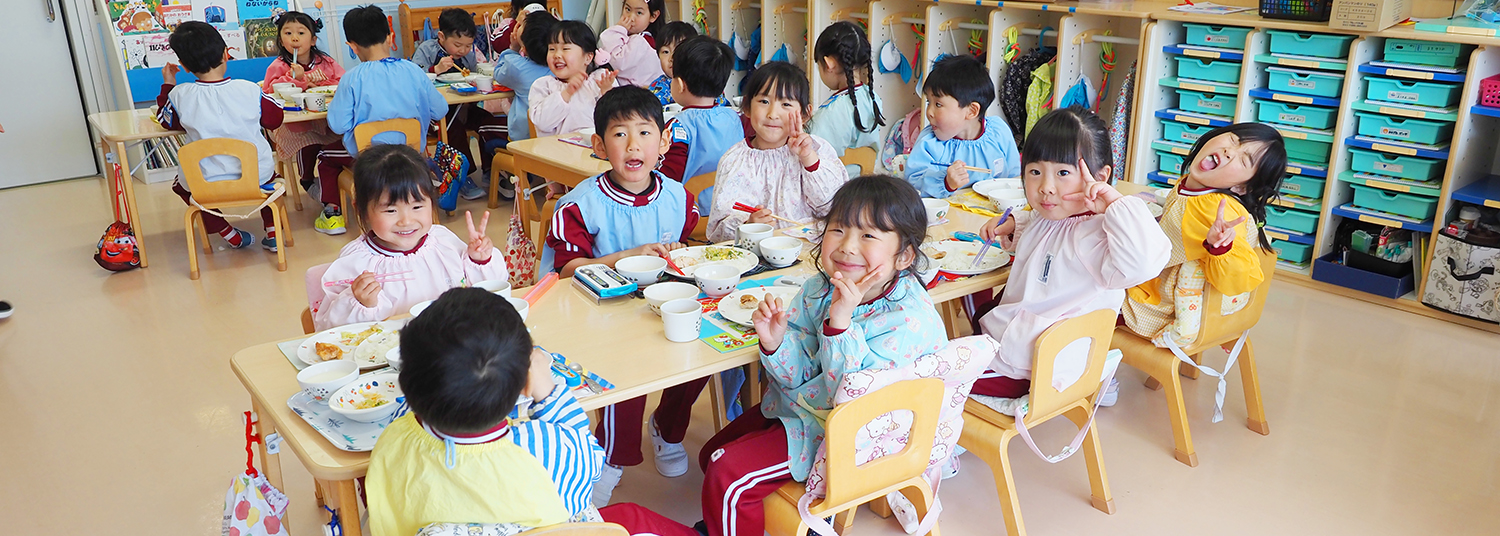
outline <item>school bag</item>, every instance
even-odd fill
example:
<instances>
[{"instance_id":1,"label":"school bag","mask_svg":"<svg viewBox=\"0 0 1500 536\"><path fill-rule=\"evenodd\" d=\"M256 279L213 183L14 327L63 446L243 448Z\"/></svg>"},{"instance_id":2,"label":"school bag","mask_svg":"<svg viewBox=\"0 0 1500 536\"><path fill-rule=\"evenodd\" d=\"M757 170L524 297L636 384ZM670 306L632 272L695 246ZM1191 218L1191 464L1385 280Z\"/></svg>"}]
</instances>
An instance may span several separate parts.
<instances>
[{"instance_id":1,"label":"school bag","mask_svg":"<svg viewBox=\"0 0 1500 536\"><path fill-rule=\"evenodd\" d=\"M128 271L139 267L139 252L131 224L123 220L125 212L124 187L122 180L123 172L119 164L113 164L113 174L112 178L115 182L116 195L114 199L117 220L108 226L97 245L94 259L102 268L114 272Z\"/></svg>"},{"instance_id":2,"label":"school bag","mask_svg":"<svg viewBox=\"0 0 1500 536\"><path fill-rule=\"evenodd\" d=\"M435 177L438 207L443 211L450 212L455 210L460 191L465 182L469 181L470 162L456 148L444 142L438 142L430 161L429 166Z\"/></svg>"}]
</instances>

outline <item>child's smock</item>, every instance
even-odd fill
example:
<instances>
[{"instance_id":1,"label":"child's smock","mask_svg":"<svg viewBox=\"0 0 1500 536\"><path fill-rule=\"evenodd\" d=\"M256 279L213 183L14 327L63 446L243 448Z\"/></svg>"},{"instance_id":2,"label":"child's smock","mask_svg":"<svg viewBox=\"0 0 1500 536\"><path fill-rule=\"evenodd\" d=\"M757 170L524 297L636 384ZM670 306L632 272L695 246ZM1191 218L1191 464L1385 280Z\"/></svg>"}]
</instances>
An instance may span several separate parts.
<instances>
[{"instance_id":1,"label":"child's smock","mask_svg":"<svg viewBox=\"0 0 1500 536\"><path fill-rule=\"evenodd\" d=\"M397 58L386 58L381 60L361 63L346 73L338 91L328 105L327 120L330 130L343 135L344 147L351 157L356 156L357 148L353 130L359 124L401 118L414 118L422 125L419 146L425 147L429 123L444 117L448 109L447 101L415 63ZM388 132L374 135L372 143L404 144L401 134Z\"/></svg>"},{"instance_id":2,"label":"child's smock","mask_svg":"<svg viewBox=\"0 0 1500 536\"><path fill-rule=\"evenodd\" d=\"M842 156L848 148L871 147L880 150L883 128L875 124L875 110L881 103L880 99L864 85L859 85L852 88L857 94L851 100L850 89L841 90L832 96L814 112L807 126L808 132L826 140L832 145L837 155ZM863 132L855 124L853 116L856 105L856 99L861 123L869 132Z\"/></svg>"},{"instance_id":3,"label":"child's smock","mask_svg":"<svg viewBox=\"0 0 1500 536\"><path fill-rule=\"evenodd\" d=\"M590 429L589 417L564 383L556 383L550 394L544 399L535 401L527 408L516 407L510 415L513 442L536 457L548 472L572 520L581 520L593 510L591 501L592 484L600 475L606 454Z\"/></svg>"},{"instance_id":4,"label":"child's smock","mask_svg":"<svg viewBox=\"0 0 1500 536\"><path fill-rule=\"evenodd\" d=\"M1030 378L1036 339L1056 322L1102 309L1119 311L1127 289L1150 279L1160 272L1170 253L1170 246L1143 200L1132 196L1125 196L1110 204L1102 215L1089 213L1056 221L1037 217L1030 211L1016 211L1015 254L1009 279L999 304L979 321L982 331L1000 342L1000 350L991 365L992 370L1008 377L1022 379ZM1087 362L1058 359L1056 377L1078 378ZM1079 370L1066 370L1076 364Z\"/></svg>"},{"instance_id":5,"label":"child's smock","mask_svg":"<svg viewBox=\"0 0 1500 536\"><path fill-rule=\"evenodd\" d=\"M663 72L653 39L649 32L631 35L624 26L616 25L605 29L599 37L595 60L596 65L609 64L618 74L618 80L620 84L649 87Z\"/></svg>"},{"instance_id":6,"label":"child's smock","mask_svg":"<svg viewBox=\"0 0 1500 536\"><path fill-rule=\"evenodd\" d=\"M417 303L434 299L450 288L472 285L484 281L508 279L507 268L502 253L493 247L487 263L477 263L469 258L466 243L444 226L434 224L425 238L411 251L393 251L378 246L368 233L343 246L338 258L329 267L322 279L324 283L354 279L367 270L377 275L404 272L393 277L411 280L382 283L376 308L366 307L354 298L349 283L323 287L324 296L314 314L315 329L322 330L351 323L379 321L404 312Z\"/></svg>"},{"instance_id":7,"label":"child's smock","mask_svg":"<svg viewBox=\"0 0 1500 536\"><path fill-rule=\"evenodd\" d=\"M848 174L829 142L812 135L820 160L810 169L803 167L798 156L793 153L789 145L767 150L756 149L743 140L731 147L719 162L714 196L706 234L710 242L718 242L735 239L739 226L748 220L750 214L732 209L737 202L771 210L773 214L796 221L808 222L826 215L833 196L840 187L849 180ZM771 222L773 228L791 225L779 220Z\"/></svg>"},{"instance_id":8,"label":"child's smock","mask_svg":"<svg viewBox=\"0 0 1500 536\"><path fill-rule=\"evenodd\" d=\"M973 140L953 138L946 141L937 140L930 125L923 129L906 160L906 179L926 198L948 198L955 190L947 189L946 180L949 165L958 160L969 166L992 169L995 174L969 171L970 183L993 178L1019 177L1021 172L1019 150L1008 126L999 117L985 116L980 136Z\"/></svg>"},{"instance_id":9,"label":"child's smock","mask_svg":"<svg viewBox=\"0 0 1500 536\"><path fill-rule=\"evenodd\" d=\"M593 114L596 102L603 95L597 83L608 71L601 69L590 74L586 82L568 100L564 100L561 90L568 85L554 76L544 76L535 80L530 89L528 115L535 127L537 136L542 137L571 132L594 127ZM621 82L617 78L616 87Z\"/></svg>"},{"instance_id":10,"label":"child's smock","mask_svg":"<svg viewBox=\"0 0 1500 536\"><path fill-rule=\"evenodd\" d=\"M550 70L545 66L536 63L526 56L512 50L506 49L501 52L493 73L495 83L512 89L514 93L514 102L507 116L509 139L513 141L530 138L530 126L528 118L531 88L535 81L550 76Z\"/></svg>"},{"instance_id":11,"label":"child's smock","mask_svg":"<svg viewBox=\"0 0 1500 536\"><path fill-rule=\"evenodd\" d=\"M915 277L899 276L885 295L855 308L849 329L835 333L827 328L826 319L834 291L821 275L810 278L788 306L790 319L784 340L775 353L760 356L771 386L763 398L761 410L766 417L779 419L786 428L791 476L798 481L806 481L824 433L823 421L833 406L833 394L844 374L861 370L909 367L920 357L941 350L947 343L945 327L926 290Z\"/></svg>"},{"instance_id":12,"label":"child's smock","mask_svg":"<svg viewBox=\"0 0 1500 536\"><path fill-rule=\"evenodd\" d=\"M337 86L345 70L330 56L318 55L310 65L305 66L305 73L302 79L291 78L290 65L283 59L278 57L268 66L265 77L261 84L262 91L268 94L273 92L272 83L292 83L304 90L314 87L325 86ZM309 145L334 143L342 138L328 131L326 121L302 121L293 123L286 123L280 128L271 131L271 137L275 144L276 156L283 162L297 162L301 149ZM322 74L322 79L316 83L308 82L309 75L312 71Z\"/></svg>"}]
</instances>

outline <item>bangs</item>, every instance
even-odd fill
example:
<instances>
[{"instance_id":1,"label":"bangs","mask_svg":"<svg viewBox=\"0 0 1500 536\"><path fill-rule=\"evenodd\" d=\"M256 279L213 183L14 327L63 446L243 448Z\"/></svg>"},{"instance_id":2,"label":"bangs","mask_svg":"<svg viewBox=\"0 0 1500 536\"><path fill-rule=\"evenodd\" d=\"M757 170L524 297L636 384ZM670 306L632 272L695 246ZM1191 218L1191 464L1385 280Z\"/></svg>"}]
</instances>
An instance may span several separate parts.
<instances>
[{"instance_id":1,"label":"bangs","mask_svg":"<svg viewBox=\"0 0 1500 536\"><path fill-rule=\"evenodd\" d=\"M764 96L797 102L804 108L808 106L810 89L808 79L804 72L794 65L784 62L769 62L752 72L746 82L745 93L752 96Z\"/></svg>"},{"instance_id":2,"label":"bangs","mask_svg":"<svg viewBox=\"0 0 1500 536\"><path fill-rule=\"evenodd\" d=\"M417 180L398 180L389 182L378 200L376 200L377 206L383 206L401 202L415 203L430 199L422 180ZM421 173L425 177L427 170L412 170L412 172Z\"/></svg>"},{"instance_id":3,"label":"bangs","mask_svg":"<svg viewBox=\"0 0 1500 536\"><path fill-rule=\"evenodd\" d=\"M597 48L597 40L592 30L583 22L568 20L561 20L554 25L548 34L548 44L570 44L578 46L588 53L595 53Z\"/></svg>"},{"instance_id":4,"label":"bangs","mask_svg":"<svg viewBox=\"0 0 1500 536\"><path fill-rule=\"evenodd\" d=\"M1087 163L1091 172L1097 173L1107 166L1114 171L1116 164L1113 160L1104 124L1098 116L1077 106L1051 111L1039 120L1025 139L1021 154L1021 166L1037 162L1049 162L1074 166L1081 160Z\"/></svg>"}]
</instances>

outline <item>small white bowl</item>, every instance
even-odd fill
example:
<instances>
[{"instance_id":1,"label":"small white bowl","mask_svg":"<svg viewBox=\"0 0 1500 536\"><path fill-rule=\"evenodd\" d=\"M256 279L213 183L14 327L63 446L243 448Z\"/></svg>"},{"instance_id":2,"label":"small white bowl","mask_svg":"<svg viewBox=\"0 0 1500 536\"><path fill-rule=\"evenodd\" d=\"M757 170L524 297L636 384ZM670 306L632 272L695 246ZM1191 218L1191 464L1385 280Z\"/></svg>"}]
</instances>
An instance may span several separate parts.
<instances>
[{"instance_id":1,"label":"small white bowl","mask_svg":"<svg viewBox=\"0 0 1500 536\"><path fill-rule=\"evenodd\" d=\"M328 404L333 411L349 419L360 422L377 422L390 417L400 405L398 399L404 396L398 382L399 374L375 374L364 379L351 382L340 388L329 397ZM384 399L384 403L371 408L356 409L354 405L364 400L366 393L378 395Z\"/></svg>"},{"instance_id":2,"label":"small white bowl","mask_svg":"<svg viewBox=\"0 0 1500 536\"><path fill-rule=\"evenodd\" d=\"M296 377L299 387L309 396L318 401L327 401L330 395L345 385L355 380L358 376L359 371L357 363L349 359L344 359L313 364L299 372Z\"/></svg>"},{"instance_id":3,"label":"small white bowl","mask_svg":"<svg viewBox=\"0 0 1500 536\"><path fill-rule=\"evenodd\" d=\"M432 73L428 72L430 73L425 73L428 78L430 82L436 82L438 77L437 73Z\"/></svg>"},{"instance_id":4,"label":"small white bowl","mask_svg":"<svg viewBox=\"0 0 1500 536\"><path fill-rule=\"evenodd\" d=\"M484 281L474 284L473 286L499 295L508 297L511 286L507 280L492 280L488 281Z\"/></svg>"},{"instance_id":5,"label":"small white bowl","mask_svg":"<svg viewBox=\"0 0 1500 536\"><path fill-rule=\"evenodd\" d=\"M996 178L978 182L973 184L972 189L977 193L981 195L988 196L990 192L1002 190L1018 190L1024 188L1020 178Z\"/></svg>"},{"instance_id":6,"label":"small white bowl","mask_svg":"<svg viewBox=\"0 0 1500 536\"><path fill-rule=\"evenodd\" d=\"M941 199L922 199L923 203L926 209L927 215L927 225L932 226L937 225L948 214L950 207L949 203L945 200Z\"/></svg>"},{"instance_id":7,"label":"small white bowl","mask_svg":"<svg viewBox=\"0 0 1500 536\"><path fill-rule=\"evenodd\" d=\"M758 245L762 255L768 264L774 267L781 268L789 266L795 262L802 251L803 241L799 239L785 236L776 236L759 241Z\"/></svg>"},{"instance_id":8,"label":"small white bowl","mask_svg":"<svg viewBox=\"0 0 1500 536\"><path fill-rule=\"evenodd\" d=\"M430 306L435 300L428 300L416 304L411 307L409 311L410 315L413 317L419 316L422 312Z\"/></svg>"},{"instance_id":9,"label":"small white bowl","mask_svg":"<svg viewBox=\"0 0 1500 536\"><path fill-rule=\"evenodd\" d=\"M626 278L643 287L657 282L667 267L667 261L659 256L651 256L644 255L627 257L616 262L614 270Z\"/></svg>"},{"instance_id":10,"label":"small white bowl","mask_svg":"<svg viewBox=\"0 0 1500 536\"><path fill-rule=\"evenodd\" d=\"M435 78L439 81L447 83L457 83L465 81L465 77L460 73L455 72L451 72L439 75Z\"/></svg>"},{"instance_id":11,"label":"small white bowl","mask_svg":"<svg viewBox=\"0 0 1500 536\"><path fill-rule=\"evenodd\" d=\"M1022 209L1027 203L1024 190L1002 190L1000 191L992 192L988 197L995 203L998 209L1002 212L1008 208L1015 209Z\"/></svg>"},{"instance_id":12,"label":"small white bowl","mask_svg":"<svg viewBox=\"0 0 1500 536\"><path fill-rule=\"evenodd\" d=\"M734 291L740 281L741 271L733 266L723 265L710 265L698 268L694 272L694 278L701 290L710 297L722 297Z\"/></svg>"},{"instance_id":13,"label":"small white bowl","mask_svg":"<svg viewBox=\"0 0 1500 536\"><path fill-rule=\"evenodd\" d=\"M401 366L401 359L400 350L399 346L388 351L386 355L387 362L391 369L392 370L399 371Z\"/></svg>"},{"instance_id":14,"label":"small white bowl","mask_svg":"<svg viewBox=\"0 0 1500 536\"><path fill-rule=\"evenodd\" d=\"M529 302L521 298L506 296L506 298L511 305L515 308L520 315L523 321L527 319L529 311Z\"/></svg>"},{"instance_id":15,"label":"small white bowl","mask_svg":"<svg viewBox=\"0 0 1500 536\"><path fill-rule=\"evenodd\" d=\"M697 297L700 292L698 286L680 282L663 282L645 287L644 294L650 309L659 316L661 312L660 308L663 303L676 299L692 299Z\"/></svg>"}]
</instances>

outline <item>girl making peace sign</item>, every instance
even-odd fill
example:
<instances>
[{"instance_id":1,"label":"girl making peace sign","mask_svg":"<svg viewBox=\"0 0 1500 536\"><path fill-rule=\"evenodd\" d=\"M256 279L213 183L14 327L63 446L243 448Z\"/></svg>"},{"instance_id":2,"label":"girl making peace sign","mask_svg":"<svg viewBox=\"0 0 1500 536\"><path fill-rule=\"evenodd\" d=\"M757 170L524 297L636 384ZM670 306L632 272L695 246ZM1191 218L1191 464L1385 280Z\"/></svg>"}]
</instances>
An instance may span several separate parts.
<instances>
[{"instance_id":1,"label":"girl making peace sign","mask_svg":"<svg viewBox=\"0 0 1500 536\"><path fill-rule=\"evenodd\" d=\"M1050 112L1035 125L1022 150L1022 178L1029 208L988 222L980 233L985 240L997 239L1015 255L1007 287L997 305L979 320L981 330L1000 342L1000 351L991 364L991 370L976 383L971 393L1013 399L1011 408L1021 405L1030 389L1032 359L1036 339L1055 322L1106 308L1119 313L1127 289L1155 277L1166 263L1172 248L1142 199L1121 194L1108 184L1114 168L1104 122L1089 111L1075 107ZM1087 347L1070 356L1066 349L1057 359L1054 377L1046 379L1060 389L1069 386L1086 368Z\"/></svg>"},{"instance_id":2,"label":"girl making peace sign","mask_svg":"<svg viewBox=\"0 0 1500 536\"><path fill-rule=\"evenodd\" d=\"M485 211L477 227L470 212L465 214L469 233L466 242L444 226L433 226L432 211L435 198L429 172L423 157L408 145L378 144L360 152L354 164L356 214L367 232L343 247L339 255L322 277L324 297L314 311L314 325L317 330L358 322L378 321L405 311L417 303L434 299L449 288L472 285L483 281L508 279L507 269L502 256L485 234L490 214Z\"/></svg>"}]
</instances>

